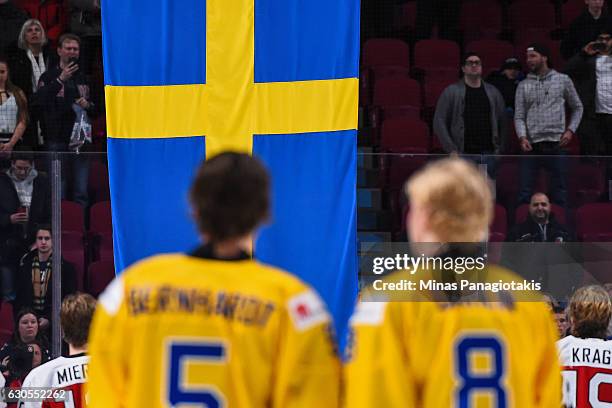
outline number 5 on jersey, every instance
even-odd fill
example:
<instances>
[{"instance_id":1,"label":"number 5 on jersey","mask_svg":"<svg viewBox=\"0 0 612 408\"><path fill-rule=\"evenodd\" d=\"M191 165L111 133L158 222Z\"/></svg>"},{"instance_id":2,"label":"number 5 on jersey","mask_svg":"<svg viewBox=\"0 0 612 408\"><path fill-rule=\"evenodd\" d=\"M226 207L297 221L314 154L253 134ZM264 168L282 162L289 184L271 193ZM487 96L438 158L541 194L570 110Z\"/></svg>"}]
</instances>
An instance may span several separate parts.
<instances>
[{"instance_id":1,"label":"number 5 on jersey","mask_svg":"<svg viewBox=\"0 0 612 408\"><path fill-rule=\"evenodd\" d=\"M227 360L227 346L222 340L192 341L182 341L174 340L169 343L168 349L169 357L169 372L167 401L172 407L181 403L208 408L221 408L226 406L226 399L214 384L188 384L185 376L188 364L210 364L217 365L224 364Z\"/></svg>"}]
</instances>

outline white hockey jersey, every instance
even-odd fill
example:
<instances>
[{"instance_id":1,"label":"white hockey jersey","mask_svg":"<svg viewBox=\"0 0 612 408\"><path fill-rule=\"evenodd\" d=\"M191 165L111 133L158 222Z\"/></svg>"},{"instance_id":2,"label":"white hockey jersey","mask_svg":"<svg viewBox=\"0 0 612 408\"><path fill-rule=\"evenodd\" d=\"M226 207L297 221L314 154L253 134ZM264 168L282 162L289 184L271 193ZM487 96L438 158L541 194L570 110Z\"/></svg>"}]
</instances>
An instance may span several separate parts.
<instances>
[{"instance_id":1,"label":"white hockey jersey","mask_svg":"<svg viewBox=\"0 0 612 408\"><path fill-rule=\"evenodd\" d=\"M595 408L612 406L612 341L594 338L577 338L573 336L569 336L557 341L563 377L563 405L568 408Z\"/></svg>"},{"instance_id":2,"label":"white hockey jersey","mask_svg":"<svg viewBox=\"0 0 612 408\"><path fill-rule=\"evenodd\" d=\"M85 398L82 394L82 386L86 382L89 360L89 356L85 354L79 354L68 357L59 357L33 369L24 380L21 388L34 387L48 387L65 391L65 400L55 400L51 399L41 402L32 402L20 401L18 407L21 408L86 408Z\"/></svg>"},{"instance_id":3,"label":"white hockey jersey","mask_svg":"<svg viewBox=\"0 0 612 408\"><path fill-rule=\"evenodd\" d=\"M4 388L5 386L5 379L3 375L1 373L0 376L0 388ZM4 408L6 407L6 403L4 403L0 398L0 408Z\"/></svg>"}]
</instances>

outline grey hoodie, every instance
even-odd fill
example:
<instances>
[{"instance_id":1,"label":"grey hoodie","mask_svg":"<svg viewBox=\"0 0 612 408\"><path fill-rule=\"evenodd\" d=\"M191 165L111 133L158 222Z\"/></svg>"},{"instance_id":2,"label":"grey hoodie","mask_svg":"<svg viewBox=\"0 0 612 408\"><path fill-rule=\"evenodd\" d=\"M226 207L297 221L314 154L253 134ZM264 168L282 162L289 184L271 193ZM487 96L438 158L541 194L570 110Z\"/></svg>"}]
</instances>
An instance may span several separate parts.
<instances>
[{"instance_id":1,"label":"grey hoodie","mask_svg":"<svg viewBox=\"0 0 612 408\"><path fill-rule=\"evenodd\" d=\"M27 177L23 181L16 178L11 169L7 170L6 173L12 181L15 187L18 196L22 206L30 207L32 198L34 181L38 174L36 170L33 167Z\"/></svg>"},{"instance_id":2,"label":"grey hoodie","mask_svg":"<svg viewBox=\"0 0 612 408\"><path fill-rule=\"evenodd\" d=\"M527 137L533 143L546 141L559 142L561 135L568 129L575 133L580 123L583 111L583 107L571 79L566 75L551 69L548 73L541 77L531 73L518 86L516 95L515 124L516 132L518 137ZM570 111L570 120L566 126L565 105L567 101Z\"/></svg>"}]
</instances>

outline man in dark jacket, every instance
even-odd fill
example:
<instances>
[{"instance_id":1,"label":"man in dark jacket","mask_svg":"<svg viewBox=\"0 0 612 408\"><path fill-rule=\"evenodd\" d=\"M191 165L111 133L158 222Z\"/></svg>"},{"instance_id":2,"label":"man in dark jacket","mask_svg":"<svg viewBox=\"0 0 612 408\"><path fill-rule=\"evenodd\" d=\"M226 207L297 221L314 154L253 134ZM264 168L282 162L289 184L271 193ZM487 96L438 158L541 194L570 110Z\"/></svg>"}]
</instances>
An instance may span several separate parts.
<instances>
[{"instance_id":1,"label":"man in dark jacket","mask_svg":"<svg viewBox=\"0 0 612 408\"><path fill-rule=\"evenodd\" d=\"M496 161L493 155L498 154L501 146L506 139L508 127L504 101L502 96L496 88L482 80L482 59L475 53L469 53L464 57L462 65L463 79L451 85L444 90L437 103L433 121L434 131L438 137L443 148L448 153L460 153L476 155L485 155L483 161L487 166L490 178L495 178Z\"/></svg>"},{"instance_id":2,"label":"man in dark jacket","mask_svg":"<svg viewBox=\"0 0 612 408\"><path fill-rule=\"evenodd\" d=\"M550 202L546 194L538 192L532 195L529 206L529 216L526 221L513 227L507 237L507 241L512 242L563 242L574 241L573 235L570 232L567 227L557 222L552 213Z\"/></svg>"},{"instance_id":3,"label":"man in dark jacket","mask_svg":"<svg viewBox=\"0 0 612 408\"><path fill-rule=\"evenodd\" d=\"M81 109L93 114L94 105L89 101L89 87L84 74L79 68L78 61L80 53L80 38L72 34L64 34L59 38L58 45L59 65L50 68L40 77L38 90L33 96L33 104L41 113L41 124L46 150L60 152L70 151L70 140L77 116L76 110ZM63 170L66 174L70 168L73 184L73 201L86 207L88 203L87 186L89 170L89 161L85 155L81 155L63 160L65 165L69 159L71 166L63 166ZM66 184L62 180L62 197L66 197Z\"/></svg>"},{"instance_id":4,"label":"man in dark jacket","mask_svg":"<svg viewBox=\"0 0 612 408\"><path fill-rule=\"evenodd\" d=\"M52 273L55 273L52 269L53 245L50 225L40 225L36 233L36 248L25 255L21 260L16 282L16 296L13 310L18 311L25 307L30 308L37 312L41 328L47 328L52 318L51 314L52 302ZM61 264L61 286L62 298L76 291L76 276L74 266L62 259Z\"/></svg>"},{"instance_id":5,"label":"man in dark jacket","mask_svg":"<svg viewBox=\"0 0 612 408\"><path fill-rule=\"evenodd\" d=\"M565 71L575 82L576 88L584 107L583 117L578 132L581 145L581 153L585 155L612 155L612 29L600 31L595 41L590 42L579 52L568 61L565 67Z\"/></svg>"},{"instance_id":6,"label":"man in dark jacket","mask_svg":"<svg viewBox=\"0 0 612 408\"><path fill-rule=\"evenodd\" d=\"M51 198L49 181L44 173L39 173L34 167L34 162L32 156L21 156L16 151L13 155L10 169L0 175L0 276L4 282L3 287L5 297L11 298L13 290L12 282L18 265L20 256L34 240L36 224L49 223L51 214Z\"/></svg>"},{"instance_id":7,"label":"man in dark jacket","mask_svg":"<svg viewBox=\"0 0 612 408\"><path fill-rule=\"evenodd\" d=\"M584 0L588 8L577 18L571 24L567 34L561 43L561 53L565 61L569 59L583 48L588 43L593 40L602 29L609 30L612 25L612 18L604 8L604 0Z\"/></svg>"},{"instance_id":8,"label":"man in dark jacket","mask_svg":"<svg viewBox=\"0 0 612 408\"><path fill-rule=\"evenodd\" d=\"M497 88L503 97L507 111L512 118L515 106L515 96L518 84L525 77L522 71L522 67L518 59L514 57L510 57L505 60L499 71L492 72L487 78L486 81Z\"/></svg>"}]
</instances>

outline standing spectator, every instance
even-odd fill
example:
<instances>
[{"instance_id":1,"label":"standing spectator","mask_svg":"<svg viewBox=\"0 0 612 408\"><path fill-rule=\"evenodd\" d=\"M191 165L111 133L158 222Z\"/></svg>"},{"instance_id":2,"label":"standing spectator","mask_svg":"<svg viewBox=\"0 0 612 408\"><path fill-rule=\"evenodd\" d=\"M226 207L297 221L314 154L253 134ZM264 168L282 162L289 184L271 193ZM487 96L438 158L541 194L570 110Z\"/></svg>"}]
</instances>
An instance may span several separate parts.
<instances>
[{"instance_id":1,"label":"standing spectator","mask_svg":"<svg viewBox=\"0 0 612 408\"><path fill-rule=\"evenodd\" d=\"M570 242L574 240L572 235L567 227L558 222L551 211L551 207L549 199L545 193L535 193L531 198L529 206L529 215L526 221L513 227L507 237L507 241L512 242Z\"/></svg>"},{"instance_id":2,"label":"standing spectator","mask_svg":"<svg viewBox=\"0 0 612 408\"><path fill-rule=\"evenodd\" d=\"M0 56L0 153L10 153L18 142L20 141L25 131L28 118L28 111L26 97L21 89L15 86L11 81L9 67L7 60Z\"/></svg>"},{"instance_id":3,"label":"standing spectator","mask_svg":"<svg viewBox=\"0 0 612 408\"><path fill-rule=\"evenodd\" d=\"M41 329L47 329L52 319L51 313L52 301L52 274L53 244L50 225L42 225L37 229L35 248L24 256L21 260L16 282L16 288L15 309L31 308L37 313ZM61 263L61 282L62 298L76 291L76 274L73 266L62 258Z\"/></svg>"},{"instance_id":4,"label":"standing spectator","mask_svg":"<svg viewBox=\"0 0 612 408\"><path fill-rule=\"evenodd\" d=\"M23 24L27 19L27 14L11 2L11 0L0 0L0 54L4 53L7 47L17 39L20 30Z\"/></svg>"},{"instance_id":5,"label":"standing spectator","mask_svg":"<svg viewBox=\"0 0 612 408\"><path fill-rule=\"evenodd\" d=\"M80 38L72 34L64 34L59 38L58 45L59 64L51 67L41 76L38 89L33 98L33 104L42 111L41 118L41 125L47 151L64 152L72 150L70 144L74 126L78 116L77 112L92 112L94 107L89 98L89 87L84 74L79 68L78 61L80 50ZM88 202L87 187L89 168L89 159L84 155L78 155L69 159L70 165L64 160L64 175L71 168L73 187L73 200L86 208ZM62 177L62 196L66 197L66 186L65 177Z\"/></svg>"},{"instance_id":6,"label":"standing spectator","mask_svg":"<svg viewBox=\"0 0 612 408\"><path fill-rule=\"evenodd\" d=\"M482 60L476 53L468 53L463 60L462 71L464 75L462 79L446 88L438 100L434 117L434 129L439 138L443 148L448 153L460 153L482 155L489 155L498 154L502 143L506 139L507 129L507 124L503 97L496 88L482 80ZM495 179L495 157L487 156L485 160L490 177Z\"/></svg>"},{"instance_id":7,"label":"standing spectator","mask_svg":"<svg viewBox=\"0 0 612 408\"><path fill-rule=\"evenodd\" d=\"M503 97L507 111L510 117L514 116L516 90L520 81L524 80L524 75L522 72L522 67L518 59L514 57L505 59L499 71L492 72L487 78L487 82L491 84L497 88Z\"/></svg>"},{"instance_id":8,"label":"standing spectator","mask_svg":"<svg viewBox=\"0 0 612 408\"><path fill-rule=\"evenodd\" d=\"M51 197L49 181L44 173L39 173L34 167L33 157L28 155L22 156L14 152L10 169L0 174L0 275L5 298L11 299L13 295L13 282L19 262L19 258L26 250L28 245L34 241L35 231L37 224L50 222L51 212Z\"/></svg>"},{"instance_id":9,"label":"standing spectator","mask_svg":"<svg viewBox=\"0 0 612 408\"><path fill-rule=\"evenodd\" d=\"M417 0L416 23L416 33L417 39L427 39L431 37L433 28L436 24L438 28L439 37L446 39L457 41L457 32L459 17L461 6L461 0Z\"/></svg>"},{"instance_id":10,"label":"standing spectator","mask_svg":"<svg viewBox=\"0 0 612 408\"><path fill-rule=\"evenodd\" d=\"M567 34L561 43L561 54L566 61L580 51L584 46L595 38L602 29L609 30L612 26L612 18L604 7L604 0L585 0L587 8L584 12L571 23Z\"/></svg>"},{"instance_id":11,"label":"standing spectator","mask_svg":"<svg viewBox=\"0 0 612 408\"><path fill-rule=\"evenodd\" d=\"M549 51L544 45L534 44L527 47L527 64L530 71L526 79L519 84L516 96L515 127L522 151L532 156L522 161L519 198L519 203L528 203L531 197L538 169L543 165L551 172L552 186L552 201L563 206L567 205L566 168L563 148L568 145L578 126L582 117L583 107L571 80L567 75L560 73L549 67ZM570 110L570 120L566 126L566 102ZM547 157L541 158L540 154Z\"/></svg>"},{"instance_id":12,"label":"standing spectator","mask_svg":"<svg viewBox=\"0 0 612 408\"><path fill-rule=\"evenodd\" d=\"M47 43L46 34L42 25L39 20L31 19L26 21L22 27L16 44L9 48L7 54L9 57L9 65L11 69L13 83L25 92L29 105L31 105L32 97L34 93L37 89L40 78L50 65L52 57L50 48ZM24 137L24 144L31 146L42 145L42 140L39 139L40 134L39 132L38 113L30 109L30 119Z\"/></svg>"},{"instance_id":13,"label":"standing spectator","mask_svg":"<svg viewBox=\"0 0 612 408\"><path fill-rule=\"evenodd\" d=\"M581 153L587 155L599 155L603 153L612 156L612 30L602 30L596 41L588 44L568 61L565 68L566 73L574 79L577 91L582 101L584 108L584 114L578 132L581 144Z\"/></svg>"}]
</instances>

